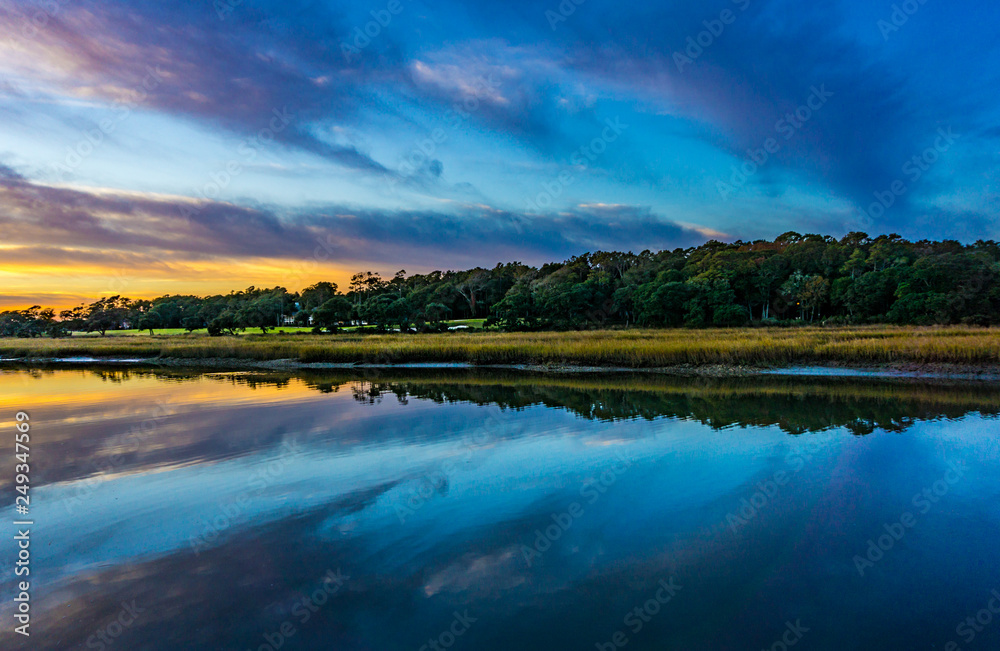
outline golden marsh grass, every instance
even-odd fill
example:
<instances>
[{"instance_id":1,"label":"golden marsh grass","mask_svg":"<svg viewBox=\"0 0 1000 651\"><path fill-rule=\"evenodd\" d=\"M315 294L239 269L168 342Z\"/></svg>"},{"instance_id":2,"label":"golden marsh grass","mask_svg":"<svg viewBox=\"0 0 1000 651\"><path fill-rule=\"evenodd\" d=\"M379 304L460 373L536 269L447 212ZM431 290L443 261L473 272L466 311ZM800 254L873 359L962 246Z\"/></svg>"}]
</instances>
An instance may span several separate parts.
<instances>
[{"instance_id":1,"label":"golden marsh grass","mask_svg":"<svg viewBox=\"0 0 1000 651\"><path fill-rule=\"evenodd\" d=\"M211 338L203 334L61 339L0 339L0 357L35 359L80 356L103 358L179 358L191 360L221 358L261 361L288 359L304 362L383 364L416 363L467 363L478 365L535 364L645 368L687 365L737 365L760 366L815 363L869 364L946 363L973 365L1000 365L1000 329L960 327L924 328L909 327L817 328L792 329L620 330L573 332L514 333L480 332L417 335L348 335L324 336L277 334Z\"/></svg>"}]
</instances>

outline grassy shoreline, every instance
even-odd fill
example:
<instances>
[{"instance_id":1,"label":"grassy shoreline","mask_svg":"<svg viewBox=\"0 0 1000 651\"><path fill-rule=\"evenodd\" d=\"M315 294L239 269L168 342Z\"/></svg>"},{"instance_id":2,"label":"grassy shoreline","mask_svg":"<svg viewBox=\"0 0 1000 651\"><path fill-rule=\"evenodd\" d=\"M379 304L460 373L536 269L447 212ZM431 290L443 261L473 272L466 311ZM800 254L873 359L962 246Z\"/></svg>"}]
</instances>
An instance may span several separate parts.
<instances>
[{"instance_id":1,"label":"grassy shoreline","mask_svg":"<svg viewBox=\"0 0 1000 651\"><path fill-rule=\"evenodd\" d=\"M202 334L58 339L0 339L0 359L41 360L83 356L102 359L129 358L164 362L168 360L269 362L281 360L303 364L319 363L350 364L463 363L477 366L498 365L572 366L632 368L727 366L776 367L806 364L871 366L882 365L951 365L995 368L1000 365L1000 329L961 327L878 327L838 328L670 330L633 330L525 333L478 332L416 335L364 335L344 334L333 336L278 334L212 338Z\"/></svg>"}]
</instances>

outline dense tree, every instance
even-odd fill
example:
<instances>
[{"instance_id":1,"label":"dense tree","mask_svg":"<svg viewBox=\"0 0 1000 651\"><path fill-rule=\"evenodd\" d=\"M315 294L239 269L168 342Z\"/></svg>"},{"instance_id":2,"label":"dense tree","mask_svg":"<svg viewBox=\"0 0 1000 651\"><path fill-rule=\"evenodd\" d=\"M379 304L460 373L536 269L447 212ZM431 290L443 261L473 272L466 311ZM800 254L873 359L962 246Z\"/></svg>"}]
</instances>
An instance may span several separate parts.
<instances>
[{"instance_id":1,"label":"dense tree","mask_svg":"<svg viewBox=\"0 0 1000 651\"><path fill-rule=\"evenodd\" d=\"M400 270L389 281L371 270L354 275L345 294L333 282L317 282L296 295L281 287L255 288L209 297L169 295L146 301L114 296L61 312L57 321L53 312L36 307L0 313L0 336L59 336L71 331L98 332L132 327L148 330L183 327L190 332L207 327L211 335L234 334L249 328L266 333L293 317L296 324L334 331L351 324L382 332L397 328L402 332L443 330L445 319L485 319L486 326L512 330L563 329L640 326L649 327L731 327L751 324L797 323L1000 324L1000 245L990 240L964 245L955 241L908 241L893 233L873 238L864 233L850 233L839 240L815 234L788 232L771 241L708 242L696 248L635 253L597 251L535 268L516 262L462 271L439 271L410 275Z\"/></svg>"},{"instance_id":2,"label":"dense tree","mask_svg":"<svg viewBox=\"0 0 1000 651\"><path fill-rule=\"evenodd\" d=\"M212 336L231 335L235 335L244 330L246 328L241 326L236 313L231 310L226 310L210 322L207 327L208 333Z\"/></svg>"},{"instance_id":3,"label":"dense tree","mask_svg":"<svg viewBox=\"0 0 1000 651\"><path fill-rule=\"evenodd\" d=\"M131 325L130 320L132 303L129 299L119 296L113 296L102 299L88 306L82 328L88 332L98 332L104 337L109 330L127 329Z\"/></svg>"},{"instance_id":4,"label":"dense tree","mask_svg":"<svg viewBox=\"0 0 1000 651\"><path fill-rule=\"evenodd\" d=\"M282 309L281 298L271 295L264 295L244 303L236 313L236 318L240 326L246 328L259 328L264 335L268 330L275 327L281 323Z\"/></svg>"},{"instance_id":5,"label":"dense tree","mask_svg":"<svg viewBox=\"0 0 1000 651\"><path fill-rule=\"evenodd\" d=\"M483 269L476 269L468 273L467 277L460 282L454 285L455 289L468 304L469 308L469 313L472 318L476 318L479 312L478 308L482 300L482 295L486 293L493 281L491 274L487 271Z\"/></svg>"},{"instance_id":6,"label":"dense tree","mask_svg":"<svg viewBox=\"0 0 1000 651\"><path fill-rule=\"evenodd\" d=\"M317 308L338 295L338 287L336 283L330 282L318 282L302 291L300 299L300 307L302 311L308 312Z\"/></svg>"},{"instance_id":7,"label":"dense tree","mask_svg":"<svg viewBox=\"0 0 1000 651\"><path fill-rule=\"evenodd\" d=\"M62 336L65 330L60 323L55 321L55 314L53 309L43 309L39 306L33 306L23 310L8 311L0 313L0 337L12 337L33 338L45 335L56 336Z\"/></svg>"},{"instance_id":8,"label":"dense tree","mask_svg":"<svg viewBox=\"0 0 1000 651\"><path fill-rule=\"evenodd\" d=\"M150 311L140 316L136 321L135 327L140 330L148 330L150 335L153 335L156 328L161 327L162 322L160 316L155 312Z\"/></svg>"},{"instance_id":9,"label":"dense tree","mask_svg":"<svg viewBox=\"0 0 1000 651\"><path fill-rule=\"evenodd\" d=\"M538 312L532 292L533 279L531 275L526 275L517 281L507 293L502 300L493 307L491 317L486 323L494 324L505 330L531 330L536 328L538 323Z\"/></svg>"},{"instance_id":10,"label":"dense tree","mask_svg":"<svg viewBox=\"0 0 1000 651\"><path fill-rule=\"evenodd\" d=\"M342 296L334 296L312 311L313 325L321 329L325 328L332 332L336 332L340 325L350 320L352 313L352 306L350 302Z\"/></svg>"},{"instance_id":11,"label":"dense tree","mask_svg":"<svg viewBox=\"0 0 1000 651\"><path fill-rule=\"evenodd\" d=\"M189 316L183 318L181 321L181 325L186 331L190 333L205 327L205 324L203 320L200 316Z\"/></svg>"},{"instance_id":12,"label":"dense tree","mask_svg":"<svg viewBox=\"0 0 1000 651\"><path fill-rule=\"evenodd\" d=\"M87 306L81 305L71 309L60 311L60 321L68 330L77 332L84 331L87 312Z\"/></svg>"},{"instance_id":13,"label":"dense tree","mask_svg":"<svg viewBox=\"0 0 1000 651\"><path fill-rule=\"evenodd\" d=\"M451 311L446 305L434 302L436 303L428 303L424 309L422 315L424 320L434 326L438 326L447 318Z\"/></svg>"}]
</instances>

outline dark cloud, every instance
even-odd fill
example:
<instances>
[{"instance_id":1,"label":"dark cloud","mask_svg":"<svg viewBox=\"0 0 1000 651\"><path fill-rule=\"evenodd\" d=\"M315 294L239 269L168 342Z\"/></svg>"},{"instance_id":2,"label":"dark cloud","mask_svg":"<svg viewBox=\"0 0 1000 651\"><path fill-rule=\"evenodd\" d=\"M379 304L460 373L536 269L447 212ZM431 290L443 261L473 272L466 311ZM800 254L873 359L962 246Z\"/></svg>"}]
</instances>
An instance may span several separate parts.
<instances>
[{"instance_id":1,"label":"dark cloud","mask_svg":"<svg viewBox=\"0 0 1000 651\"><path fill-rule=\"evenodd\" d=\"M274 130L275 139L304 149L350 168L385 174L388 170L354 147L323 141L308 129L311 121L330 119L350 122L371 97L364 88L380 79L390 81L401 74L397 65L373 51L349 62L340 50L341 37L349 31L343 17L323 3L239 3L221 19L210 2L166 4L155 2L109 3L93 2L62 4L26 47L39 58L35 73L66 91L85 96L99 96L198 120L251 136L271 127L275 112L292 114L291 123ZM9 35L17 32L22 20L8 11L0 16Z\"/></svg>"},{"instance_id":2,"label":"dark cloud","mask_svg":"<svg viewBox=\"0 0 1000 651\"><path fill-rule=\"evenodd\" d=\"M4 164L0 163L0 179L11 184L16 183L20 183L25 180L22 175L12 168Z\"/></svg>"},{"instance_id":3,"label":"dark cloud","mask_svg":"<svg viewBox=\"0 0 1000 651\"><path fill-rule=\"evenodd\" d=\"M882 50L883 42L864 44L864 29L877 33L874 21L860 23L847 2L810 5L773 0L769 2L751 0L745 13L738 10L742 3L662 4L645 10L644 20L637 20L634 12L609 13L580 11L557 29L557 34L574 34L566 40L575 46L572 66L635 89L645 88L686 113L711 121L722 134L714 143L743 158L748 148L760 148L767 138L776 137L783 146L773 164L819 180L860 206L867 206L874 191L887 187L899 177L901 164L916 151L921 151L940 125L950 120L975 121L996 108L996 100L972 83L962 95L940 91L925 74L930 70L945 75L924 51L907 51L902 59ZM713 21L727 7L736 14L735 22L680 71L673 54L686 51L687 39L707 30L704 21ZM786 141L775 127L781 118L805 103L813 88L824 86L834 96ZM594 20L606 21L597 30Z\"/></svg>"},{"instance_id":4,"label":"dark cloud","mask_svg":"<svg viewBox=\"0 0 1000 651\"><path fill-rule=\"evenodd\" d=\"M521 44L538 40L560 54L560 65L606 83L627 96L651 98L671 113L688 116L712 125L702 137L741 159L774 136L783 148L768 164L784 172L782 187L789 188L791 175L848 199L860 209L870 205L873 193L889 187L900 176L903 163L933 140L939 127L952 125L961 130L987 131L996 121L995 81L1000 80L1000 53L994 38L980 27L1000 19L998 6L984 1L964 3L961 9L941 3L929 3L901 29L884 40L877 21L889 17L892 7L877 10L844 0L810 5L788 0L717 0L706 3L666 2L629 4L590 1L550 25L543 12L558 11L558 3L542 5L525 0L502 4L478 3L470 11L482 29L500 25L513 30ZM779 120L805 103L814 88L824 86L834 96L786 141L775 127ZM692 47L693 59L679 67L674 54L687 52L689 40L721 24L717 20L724 9L732 12L736 19L703 48ZM900 199L898 208L874 226L880 229L895 229L913 217L912 193ZM564 115L535 110L531 117L548 120L548 126L531 128L532 135L547 138Z\"/></svg>"},{"instance_id":5,"label":"dark cloud","mask_svg":"<svg viewBox=\"0 0 1000 651\"><path fill-rule=\"evenodd\" d=\"M626 206L586 206L555 214L528 215L469 205L450 213L423 211L384 211L335 206L281 214L273 210L216 202L197 202L131 194L93 193L30 183L13 177L0 179L0 222L5 244L26 246L14 257L100 263L168 269L172 262L218 258L270 258L356 262L393 266L444 267L487 265L515 260L537 264L599 249L668 248L698 244L707 236L641 208Z\"/></svg>"}]
</instances>

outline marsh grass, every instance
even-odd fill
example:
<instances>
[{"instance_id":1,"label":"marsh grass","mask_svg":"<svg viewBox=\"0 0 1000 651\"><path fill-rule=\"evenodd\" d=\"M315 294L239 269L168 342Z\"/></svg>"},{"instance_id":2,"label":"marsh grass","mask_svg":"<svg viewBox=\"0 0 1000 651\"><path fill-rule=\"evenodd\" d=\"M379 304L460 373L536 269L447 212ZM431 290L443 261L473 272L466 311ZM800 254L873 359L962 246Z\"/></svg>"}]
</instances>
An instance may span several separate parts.
<instances>
[{"instance_id":1,"label":"marsh grass","mask_svg":"<svg viewBox=\"0 0 1000 651\"><path fill-rule=\"evenodd\" d=\"M469 363L477 365L523 364L601 366L643 368L685 365L734 365L759 366L818 363L874 364L908 363L1000 364L1000 329L958 327L944 328L852 328L649 330L522 333L481 332L414 335L364 335L308 336L288 334L251 335L211 338L203 334L59 339L0 339L0 357L43 358L82 356L101 358L167 358L200 359L223 358L262 361L284 359L311 362L378 364L421 363Z\"/></svg>"}]
</instances>

